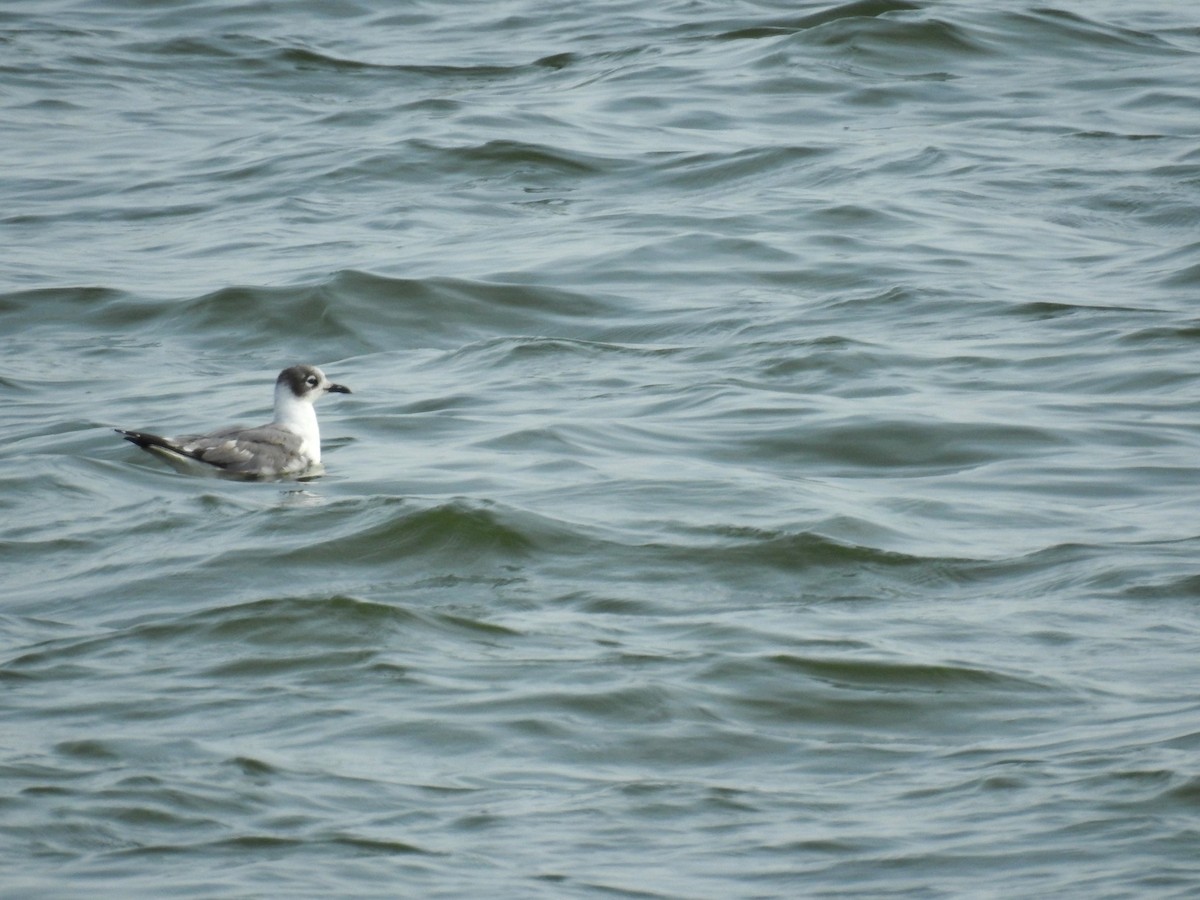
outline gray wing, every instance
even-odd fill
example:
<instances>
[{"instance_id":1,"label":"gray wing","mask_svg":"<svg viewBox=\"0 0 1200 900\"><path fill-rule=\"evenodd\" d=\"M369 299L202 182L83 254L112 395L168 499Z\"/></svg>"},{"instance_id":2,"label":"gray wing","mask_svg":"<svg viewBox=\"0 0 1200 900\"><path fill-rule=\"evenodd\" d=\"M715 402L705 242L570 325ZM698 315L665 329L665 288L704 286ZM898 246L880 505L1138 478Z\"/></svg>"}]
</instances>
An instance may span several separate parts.
<instances>
[{"instance_id":1,"label":"gray wing","mask_svg":"<svg viewBox=\"0 0 1200 900\"><path fill-rule=\"evenodd\" d=\"M263 474L288 474L304 470L311 464L306 456L300 456L301 438L290 431L269 425L249 429L227 428L204 435L193 435L178 437L175 442L180 452L192 458L232 472Z\"/></svg>"}]
</instances>

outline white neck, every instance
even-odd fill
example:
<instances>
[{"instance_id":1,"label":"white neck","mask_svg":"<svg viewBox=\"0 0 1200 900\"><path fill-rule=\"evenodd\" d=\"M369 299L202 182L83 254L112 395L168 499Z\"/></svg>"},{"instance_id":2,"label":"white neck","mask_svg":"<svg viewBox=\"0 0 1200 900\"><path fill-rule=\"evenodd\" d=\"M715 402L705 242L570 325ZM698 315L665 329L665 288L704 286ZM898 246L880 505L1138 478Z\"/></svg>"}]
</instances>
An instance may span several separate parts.
<instances>
[{"instance_id":1,"label":"white neck","mask_svg":"<svg viewBox=\"0 0 1200 900\"><path fill-rule=\"evenodd\" d=\"M286 384L278 384L275 390L274 412L275 416L273 424L286 428L299 436L302 441L300 450L309 457L314 464L320 462L320 433L315 409L312 403L298 398L294 395Z\"/></svg>"}]
</instances>

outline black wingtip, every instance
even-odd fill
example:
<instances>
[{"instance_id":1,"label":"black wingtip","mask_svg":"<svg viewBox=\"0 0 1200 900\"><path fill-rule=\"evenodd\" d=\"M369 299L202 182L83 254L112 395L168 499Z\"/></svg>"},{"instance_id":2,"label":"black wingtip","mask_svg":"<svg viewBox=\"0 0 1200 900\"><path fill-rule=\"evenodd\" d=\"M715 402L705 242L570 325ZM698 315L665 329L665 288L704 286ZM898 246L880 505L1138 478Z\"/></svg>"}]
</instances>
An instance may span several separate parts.
<instances>
[{"instance_id":1,"label":"black wingtip","mask_svg":"<svg viewBox=\"0 0 1200 900\"><path fill-rule=\"evenodd\" d=\"M169 443L163 438L157 435L143 432L120 429L114 429L115 432L122 435L124 439L144 449L156 446L171 449Z\"/></svg>"}]
</instances>

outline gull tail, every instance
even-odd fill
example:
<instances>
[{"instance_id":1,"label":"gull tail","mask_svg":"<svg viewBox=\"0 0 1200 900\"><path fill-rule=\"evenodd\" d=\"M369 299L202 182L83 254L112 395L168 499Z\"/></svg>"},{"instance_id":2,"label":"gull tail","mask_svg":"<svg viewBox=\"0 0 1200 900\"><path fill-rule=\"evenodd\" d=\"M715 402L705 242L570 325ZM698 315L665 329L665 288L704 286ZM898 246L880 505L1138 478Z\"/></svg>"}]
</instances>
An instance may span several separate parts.
<instances>
[{"instance_id":1,"label":"gull tail","mask_svg":"<svg viewBox=\"0 0 1200 900\"><path fill-rule=\"evenodd\" d=\"M118 433L122 435L126 440L148 451L158 451L198 460L197 456L187 451L177 443L168 438L148 432L114 429Z\"/></svg>"},{"instance_id":2,"label":"gull tail","mask_svg":"<svg viewBox=\"0 0 1200 900\"><path fill-rule=\"evenodd\" d=\"M197 453L187 450L177 442L165 437L147 432L113 429L127 440L157 457L179 472L193 475L197 470L197 464L202 466L203 461Z\"/></svg>"}]
</instances>

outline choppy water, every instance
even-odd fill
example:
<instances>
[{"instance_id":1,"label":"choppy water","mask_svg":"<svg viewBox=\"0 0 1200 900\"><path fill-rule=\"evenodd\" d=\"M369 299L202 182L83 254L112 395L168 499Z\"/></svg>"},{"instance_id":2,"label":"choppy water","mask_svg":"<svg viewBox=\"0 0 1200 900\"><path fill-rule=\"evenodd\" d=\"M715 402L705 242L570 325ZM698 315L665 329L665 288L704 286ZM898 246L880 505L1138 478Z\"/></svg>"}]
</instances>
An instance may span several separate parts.
<instances>
[{"instance_id":1,"label":"choppy water","mask_svg":"<svg viewBox=\"0 0 1200 900\"><path fill-rule=\"evenodd\" d=\"M25 0L0 12L0 436L0 894L7 897L1193 897L1200 889L1200 504L1196 503L1200 351L1200 29L1190 4L1171 2L588 3L140 3ZM274 373L294 361L315 362L356 392L321 405L327 474L316 482L251 484L180 476L117 438L111 426L183 431L266 417Z\"/></svg>"}]
</instances>

